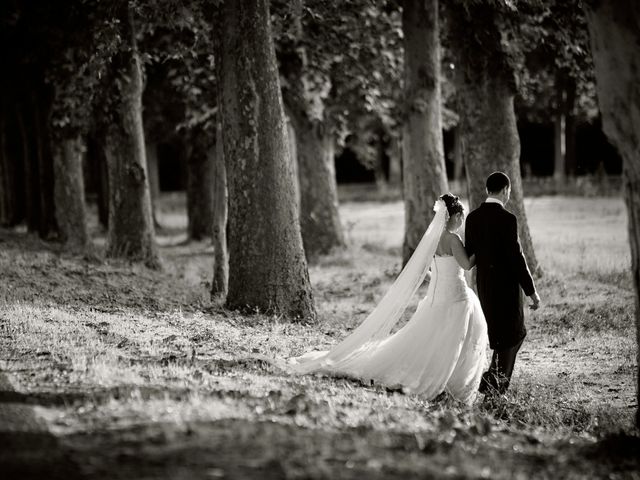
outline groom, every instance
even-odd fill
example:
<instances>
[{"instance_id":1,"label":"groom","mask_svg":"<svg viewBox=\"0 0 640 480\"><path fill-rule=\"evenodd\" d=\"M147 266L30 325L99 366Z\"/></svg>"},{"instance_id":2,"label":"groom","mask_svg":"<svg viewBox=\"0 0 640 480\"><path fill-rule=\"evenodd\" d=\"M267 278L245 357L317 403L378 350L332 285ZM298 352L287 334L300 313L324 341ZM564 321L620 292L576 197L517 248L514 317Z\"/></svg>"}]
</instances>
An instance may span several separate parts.
<instances>
[{"instance_id":1,"label":"groom","mask_svg":"<svg viewBox=\"0 0 640 480\"><path fill-rule=\"evenodd\" d=\"M516 217L504 208L510 197L511 186L509 177L501 172L494 172L487 178L486 185L488 197L477 209L469 213L466 221L465 234L465 245L468 255L476 255L478 296L487 322L490 346L493 352L490 368L483 376L480 386L480 393L498 392L503 393L507 390L513 370L517 353L526 335L522 299L520 287L531 300L530 308L535 309L539 307L540 299L519 243L517 221Z\"/></svg>"}]
</instances>

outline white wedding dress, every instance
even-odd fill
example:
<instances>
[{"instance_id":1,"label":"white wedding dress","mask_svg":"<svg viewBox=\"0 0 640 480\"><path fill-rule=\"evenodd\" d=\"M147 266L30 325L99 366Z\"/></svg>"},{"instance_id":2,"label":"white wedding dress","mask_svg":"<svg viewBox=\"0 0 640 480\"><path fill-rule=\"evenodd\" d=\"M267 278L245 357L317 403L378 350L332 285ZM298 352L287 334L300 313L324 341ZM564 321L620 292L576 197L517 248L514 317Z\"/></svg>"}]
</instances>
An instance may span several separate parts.
<instances>
[{"instance_id":1,"label":"white wedding dress","mask_svg":"<svg viewBox=\"0 0 640 480\"><path fill-rule=\"evenodd\" d=\"M487 328L478 298L467 285L462 269L453 256L433 256L447 218L445 206L436 202L436 216L412 257L380 303L361 325L330 351L312 352L290 360L291 368L298 373L318 372L336 376L345 376L381 384L431 399L444 392L465 403L471 403L475 399L486 362ZM431 278L427 292L409 321L395 333L389 333L400 318L413 294L424 278L431 266Z\"/></svg>"}]
</instances>

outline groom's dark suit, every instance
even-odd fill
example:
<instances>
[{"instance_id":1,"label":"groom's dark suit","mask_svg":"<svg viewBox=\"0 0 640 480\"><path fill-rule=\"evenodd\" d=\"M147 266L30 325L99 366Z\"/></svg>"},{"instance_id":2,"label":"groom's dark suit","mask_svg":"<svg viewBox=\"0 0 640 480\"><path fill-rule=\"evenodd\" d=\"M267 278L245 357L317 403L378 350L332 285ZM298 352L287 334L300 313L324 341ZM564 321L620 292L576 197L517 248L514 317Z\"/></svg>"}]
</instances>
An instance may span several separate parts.
<instances>
[{"instance_id":1,"label":"groom's dark suit","mask_svg":"<svg viewBox=\"0 0 640 480\"><path fill-rule=\"evenodd\" d=\"M487 323L490 346L494 351L491 367L482 379L481 391L489 385L502 391L506 390L512 373L516 355L526 334L522 298L520 287L528 297L535 292L535 286L519 243L516 217L499 204L486 202L467 216L465 231L465 245L467 253L476 257L478 295Z\"/></svg>"}]
</instances>

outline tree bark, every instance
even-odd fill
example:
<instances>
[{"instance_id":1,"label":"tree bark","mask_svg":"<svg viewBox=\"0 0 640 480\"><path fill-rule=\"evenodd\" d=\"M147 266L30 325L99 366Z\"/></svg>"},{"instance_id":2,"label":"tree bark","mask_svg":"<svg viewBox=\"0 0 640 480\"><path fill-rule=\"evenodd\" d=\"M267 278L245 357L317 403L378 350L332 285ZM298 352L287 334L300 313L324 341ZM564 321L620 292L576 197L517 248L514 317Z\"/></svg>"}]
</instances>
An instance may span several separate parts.
<instances>
[{"instance_id":1,"label":"tree bark","mask_svg":"<svg viewBox=\"0 0 640 480\"><path fill-rule=\"evenodd\" d=\"M296 204L296 208L300 211L301 196L299 178L298 165L297 140L294 126L290 116L287 116L286 126L287 124L287 134L290 158L291 158L291 163L294 179L294 185Z\"/></svg>"},{"instance_id":2,"label":"tree bark","mask_svg":"<svg viewBox=\"0 0 640 480\"><path fill-rule=\"evenodd\" d=\"M213 230L213 203L212 156L207 145L195 134L187 154L187 199L188 237L193 240L201 240L207 238L211 238Z\"/></svg>"},{"instance_id":3,"label":"tree bark","mask_svg":"<svg viewBox=\"0 0 640 480\"><path fill-rule=\"evenodd\" d=\"M73 249L85 249L89 243L85 198L84 179L82 165L82 140L78 137L76 138L62 140L54 151L55 205L56 218L61 240L69 247Z\"/></svg>"},{"instance_id":4,"label":"tree bark","mask_svg":"<svg viewBox=\"0 0 640 480\"><path fill-rule=\"evenodd\" d=\"M158 252L155 242L149 189L141 104L142 88L141 66L136 46L132 14L129 10L121 23L124 29L123 38L130 42L131 48L119 53L115 63L120 87L115 110L116 120L109 127L106 155L109 173L109 226L107 238L107 256L145 262L151 268L160 268Z\"/></svg>"},{"instance_id":5,"label":"tree bark","mask_svg":"<svg viewBox=\"0 0 640 480\"><path fill-rule=\"evenodd\" d=\"M219 97L229 196L228 242L229 250L229 288L226 304L229 308L278 314L296 318L314 319L315 311L299 225L299 213L296 207L294 181L286 135L286 128L267 0L239 0L235 2L224 2L216 12L215 23Z\"/></svg>"},{"instance_id":6,"label":"tree bark","mask_svg":"<svg viewBox=\"0 0 640 480\"><path fill-rule=\"evenodd\" d=\"M147 142L145 147L146 151L147 169L149 180L150 193L154 226L156 228L160 227L157 214L157 205L159 200L160 194L159 174L158 163L157 143L153 142Z\"/></svg>"},{"instance_id":7,"label":"tree bark","mask_svg":"<svg viewBox=\"0 0 640 480\"><path fill-rule=\"evenodd\" d=\"M334 249L346 245L338 211L338 201L334 159L334 141L332 135L326 131L326 126L319 122L312 122L302 119L296 123L296 140L298 177L300 200L300 223L304 247L307 258L311 258L328 253Z\"/></svg>"},{"instance_id":8,"label":"tree bark","mask_svg":"<svg viewBox=\"0 0 640 480\"><path fill-rule=\"evenodd\" d=\"M495 14L490 6L483 5L470 9L452 7L450 22L457 43L453 47L457 58L456 69L456 84L458 107L460 119L461 151L465 165L470 209L476 209L486 198L486 178L494 171L504 171L511 178L511 199L506 207L517 217L520 241L529 266L533 273L539 273L525 211L520 165L520 144L514 110L514 97L516 92L514 72L500 47L501 36L495 21Z\"/></svg>"},{"instance_id":9,"label":"tree bark","mask_svg":"<svg viewBox=\"0 0 640 480\"><path fill-rule=\"evenodd\" d=\"M438 0L403 0L402 25L404 37L405 77L404 93L406 106L405 116L402 129L403 141L403 188L405 207L405 235L403 245L403 264L408 261L433 217L433 206L438 197L448 191L448 185L444 158L441 115L440 56L438 9Z\"/></svg>"},{"instance_id":10,"label":"tree bark","mask_svg":"<svg viewBox=\"0 0 640 480\"><path fill-rule=\"evenodd\" d=\"M229 258L227 244L228 193L221 125L218 123L217 127L216 142L213 161L212 173L213 185L213 232L214 264L212 286L211 292L212 296L226 297L228 290L229 264Z\"/></svg>"},{"instance_id":11,"label":"tree bark","mask_svg":"<svg viewBox=\"0 0 640 480\"><path fill-rule=\"evenodd\" d=\"M386 169L387 165L385 163L387 160L386 156L387 154L386 148L383 137L382 128L380 127L375 130L375 145L376 153L374 171L375 180L377 188L381 191L386 191L389 186L388 172Z\"/></svg>"},{"instance_id":12,"label":"tree bark","mask_svg":"<svg viewBox=\"0 0 640 480\"><path fill-rule=\"evenodd\" d=\"M556 77L556 109L554 117L554 180L559 183L563 183L565 179L566 137L565 94L566 96L565 85L565 80L564 76L561 72L557 72Z\"/></svg>"},{"instance_id":13,"label":"tree bark","mask_svg":"<svg viewBox=\"0 0 640 480\"><path fill-rule=\"evenodd\" d=\"M104 228L108 228L109 210L109 173L106 155L106 139L105 135L94 132L89 135L87 143L89 162L90 163L96 191L96 197L98 212L98 218L100 223Z\"/></svg>"},{"instance_id":14,"label":"tree bark","mask_svg":"<svg viewBox=\"0 0 640 480\"><path fill-rule=\"evenodd\" d=\"M640 77L640 6L635 0L613 0L606 2L597 2L587 8L587 18L590 34L595 71L598 102L602 116L604 132L622 156L624 164L623 174L628 215L629 235L632 263L632 271L636 296L636 322L637 342L640 347ZM636 425L640 427L640 407L636 412ZM640 404L640 372L639 370L637 394ZM640 348L637 350L637 363L640 364Z\"/></svg>"}]
</instances>

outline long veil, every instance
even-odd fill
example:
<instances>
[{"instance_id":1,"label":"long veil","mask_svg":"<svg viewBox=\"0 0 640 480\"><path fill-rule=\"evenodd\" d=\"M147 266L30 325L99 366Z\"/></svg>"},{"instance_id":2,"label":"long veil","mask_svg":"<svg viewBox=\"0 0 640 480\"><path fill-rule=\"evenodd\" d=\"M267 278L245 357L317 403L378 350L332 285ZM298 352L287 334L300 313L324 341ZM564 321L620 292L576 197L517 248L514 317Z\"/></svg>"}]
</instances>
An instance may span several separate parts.
<instances>
[{"instance_id":1,"label":"long veil","mask_svg":"<svg viewBox=\"0 0 640 480\"><path fill-rule=\"evenodd\" d=\"M340 364L350 361L365 354L381 340L388 336L401 317L418 288L424 280L431 265L438 244L448 218L448 213L444 201L436 200L434 207L435 215L410 259L379 303L363 322L349 335L330 350L325 352L311 352L300 357L290 359L290 368L296 373L306 373L317 370L339 368Z\"/></svg>"}]
</instances>

